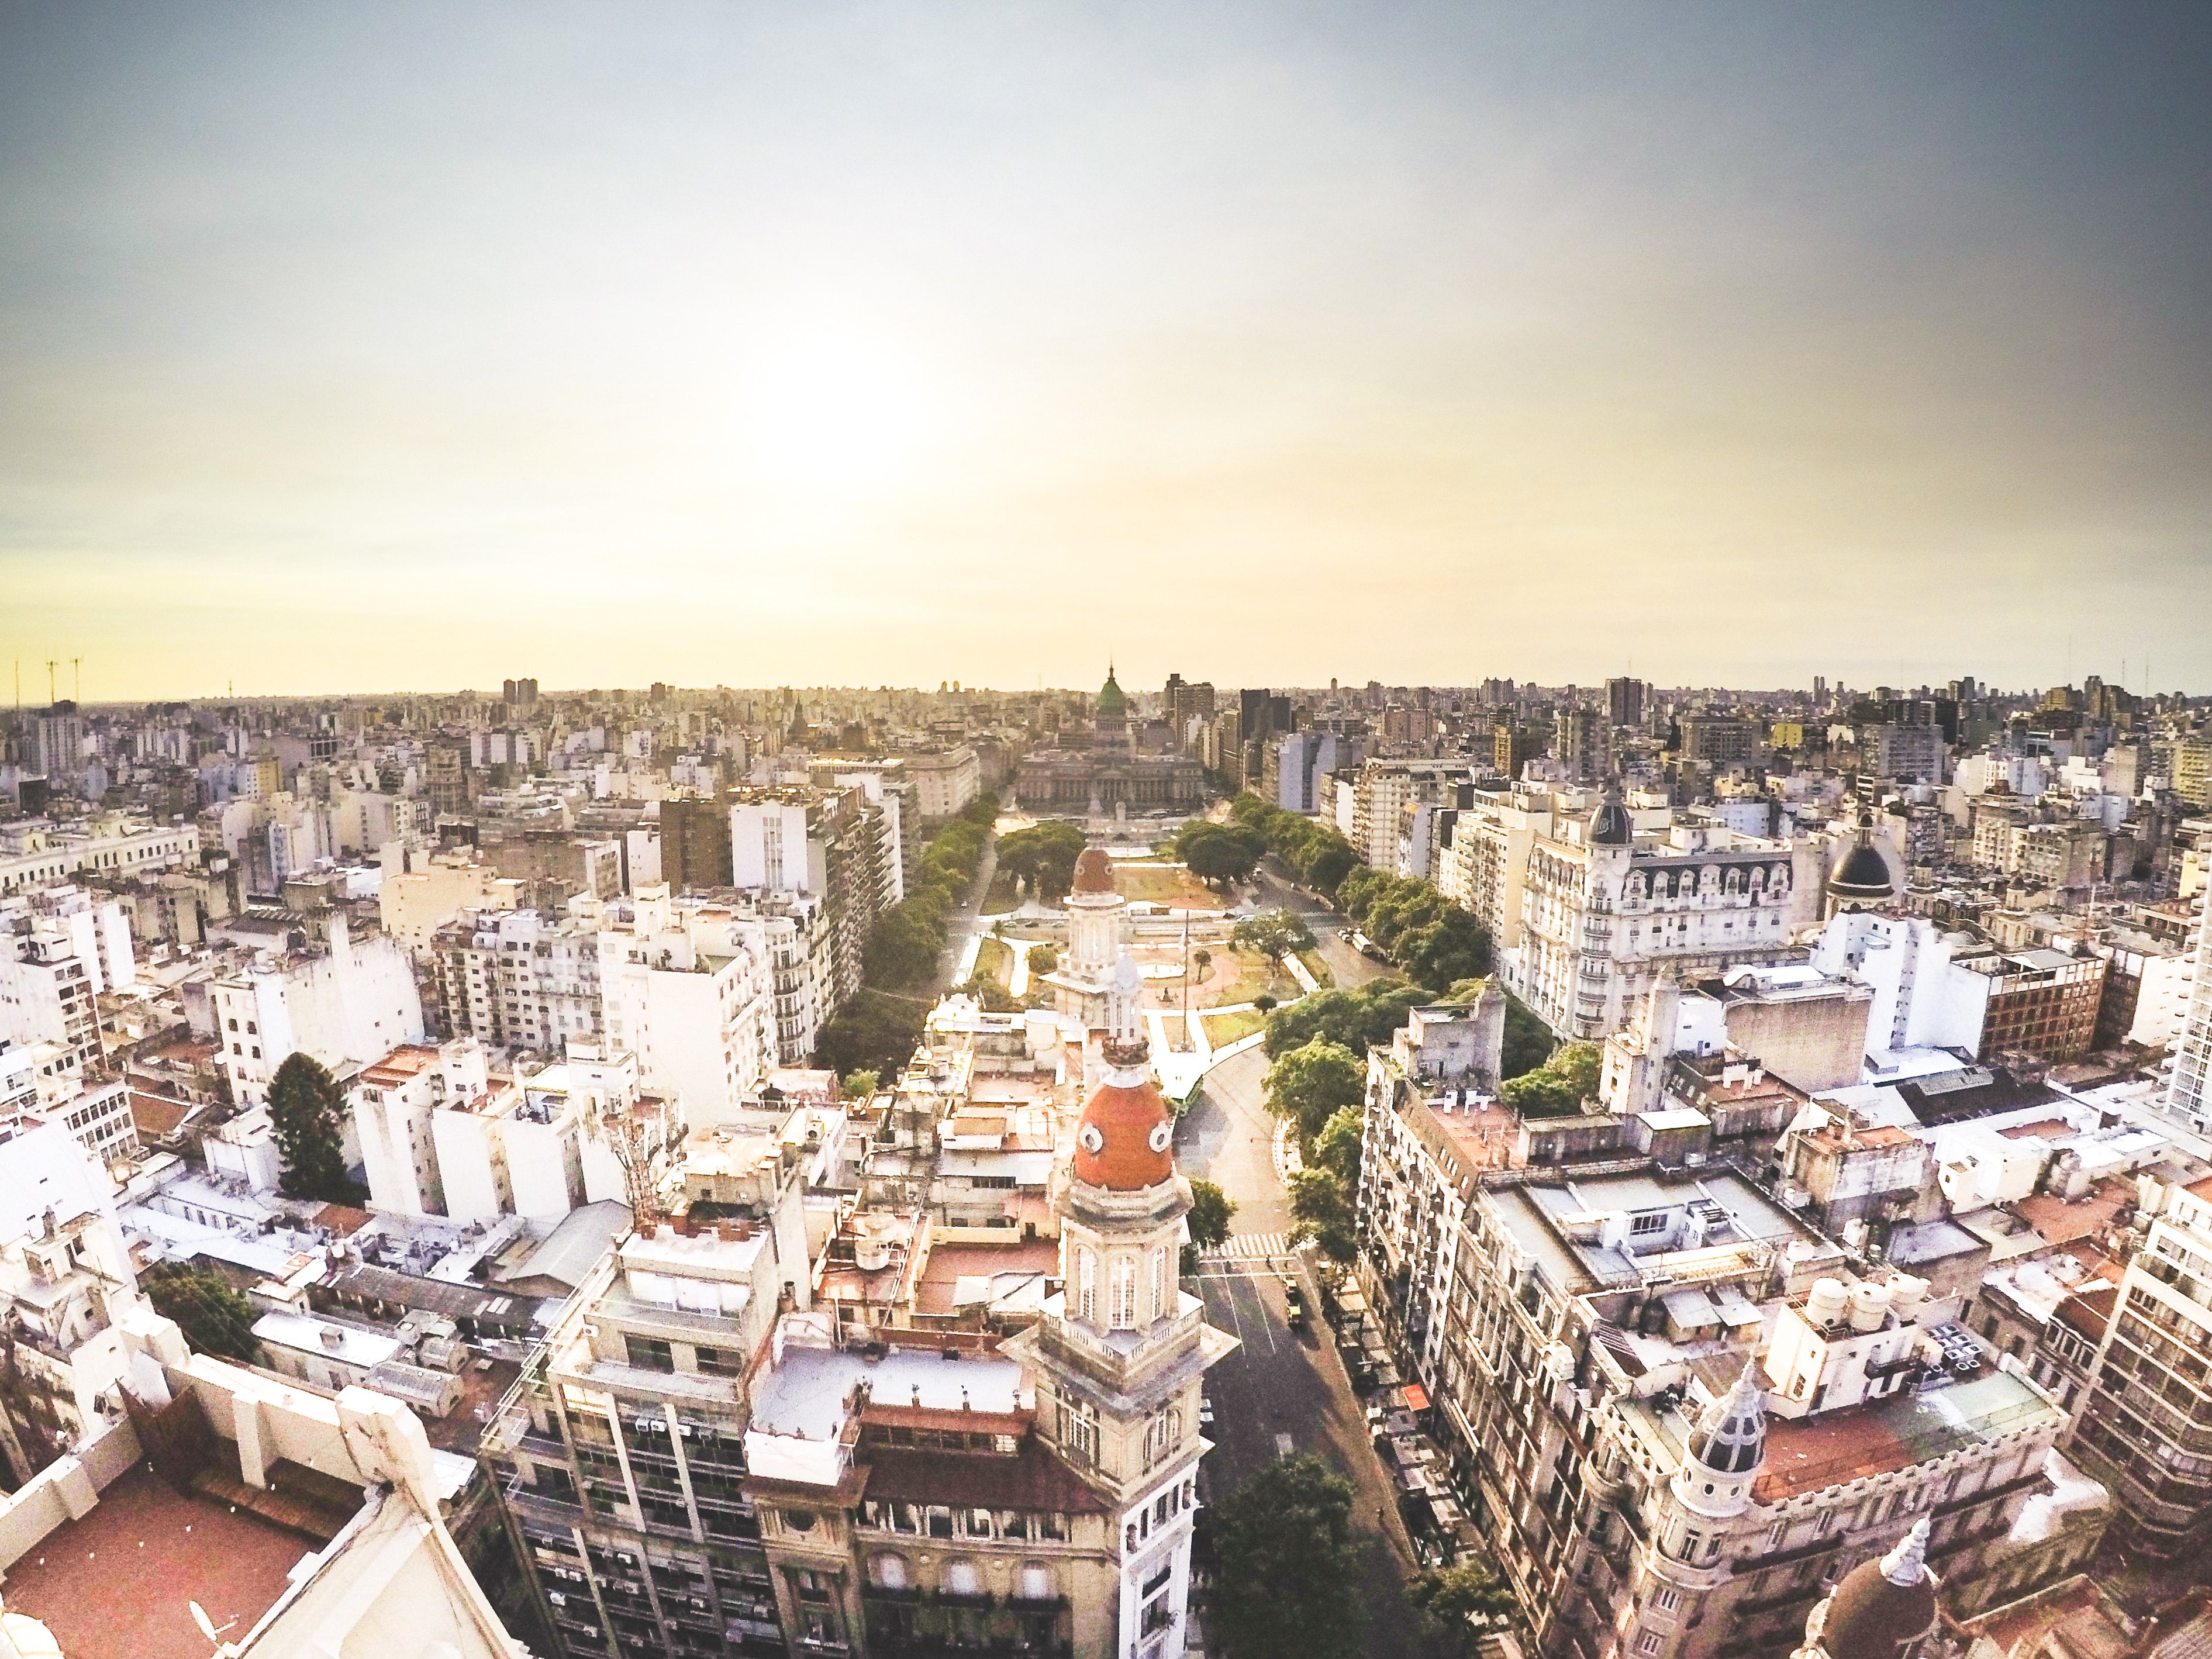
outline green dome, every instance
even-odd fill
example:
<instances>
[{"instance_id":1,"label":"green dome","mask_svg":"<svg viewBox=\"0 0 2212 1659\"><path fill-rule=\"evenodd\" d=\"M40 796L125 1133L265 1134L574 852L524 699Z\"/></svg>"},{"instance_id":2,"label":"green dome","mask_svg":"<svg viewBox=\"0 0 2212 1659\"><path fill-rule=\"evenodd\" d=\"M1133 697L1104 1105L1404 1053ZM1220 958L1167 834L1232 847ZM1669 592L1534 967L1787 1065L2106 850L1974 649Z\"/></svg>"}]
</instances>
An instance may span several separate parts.
<instances>
[{"instance_id":1,"label":"green dome","mask_svg":"<svg viewBox=\"0 0 2212 1659\"><path fill-rule=\"evenodd\" d=\"M1126 718L1127 707L1126 696L1117 684L1112 667L1109 663L1109 674L1096 699L1095 712L1099 718Z\"/></svg>"}]
</instances>

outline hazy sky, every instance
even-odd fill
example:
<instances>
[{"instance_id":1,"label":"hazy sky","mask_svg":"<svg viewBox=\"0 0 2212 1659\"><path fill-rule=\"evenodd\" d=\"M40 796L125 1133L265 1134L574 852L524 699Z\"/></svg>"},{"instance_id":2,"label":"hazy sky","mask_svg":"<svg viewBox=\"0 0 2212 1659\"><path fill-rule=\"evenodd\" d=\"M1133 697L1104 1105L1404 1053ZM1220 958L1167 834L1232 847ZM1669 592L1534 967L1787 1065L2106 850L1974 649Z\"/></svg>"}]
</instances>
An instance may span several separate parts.
<instances>
[{"instance_id":1,"label":"hazy sky","mask_svg":"<svg viewBox=\"0 0 2212 1659\"><path fill-rule=\"evenodd\" d=\"M2191 8L1212 5L0 5L0 669L82 654L87 698L496 684L1096 683L1111 652L1127 682L1597 680L1627 669L1668 684L2056 680L2072 672L2212 690L2212 9Z\"/></svg>"}]
</instances>

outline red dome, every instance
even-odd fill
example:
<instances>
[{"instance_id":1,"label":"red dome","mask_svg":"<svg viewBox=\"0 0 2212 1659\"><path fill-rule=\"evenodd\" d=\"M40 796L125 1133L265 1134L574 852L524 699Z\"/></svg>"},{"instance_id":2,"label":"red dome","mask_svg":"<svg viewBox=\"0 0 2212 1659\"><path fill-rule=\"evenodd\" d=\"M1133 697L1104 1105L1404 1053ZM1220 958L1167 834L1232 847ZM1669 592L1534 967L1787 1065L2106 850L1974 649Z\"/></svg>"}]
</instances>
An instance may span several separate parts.
<instances>
[{"instance_id":1,"label":"red dome","mask_svg":"<svg viewBox=\"0 0 2212 1659\"><path fill-rule=\"evenodd\" d=\"M1075 865L1072 890L1076 894L1112 894L1115 890L1111 859L1103 848L1089 848L1081 853Z\"/></svg>"},{"instance_id":2,"label":"red dome","mask_svg":"<svg viewBox=\"0 0 2212 1659\"><path fill-rule=\"evenodd\" d=\"M1171 1147L1172 1120L1155 1085L1148 1079L1134 1086L1105 1083L1092 1095L1079 1120L1073 1169L1075 1178L1090 1185L1117 1191L1138 1191L1171 1179L1174 1173Z\"/></svg>"}]
</instances>

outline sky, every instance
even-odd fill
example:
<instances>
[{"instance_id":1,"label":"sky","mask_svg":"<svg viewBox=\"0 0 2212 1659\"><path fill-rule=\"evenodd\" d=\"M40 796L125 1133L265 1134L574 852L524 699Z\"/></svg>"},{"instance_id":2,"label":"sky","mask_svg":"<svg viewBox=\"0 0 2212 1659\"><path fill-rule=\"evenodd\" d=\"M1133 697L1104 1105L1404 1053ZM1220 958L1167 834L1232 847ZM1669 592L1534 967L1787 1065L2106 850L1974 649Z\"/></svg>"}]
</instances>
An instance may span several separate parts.
<instances>
[{"instance_id":1,"label":"sky","mask_svg":"<svg viewBox=\"0 0 2212 1659\"><path fill-rule=\"evenodd\" d=\"M2051 684L2094 672L2139 690L2212 689L2212 11L2202 7L1040 4L0 4L0 667L90 701L544 684L1096 685L1110 656L1123 683L1593 682L1621 672L1672 685Z\"/></svg>"}]
</instances>

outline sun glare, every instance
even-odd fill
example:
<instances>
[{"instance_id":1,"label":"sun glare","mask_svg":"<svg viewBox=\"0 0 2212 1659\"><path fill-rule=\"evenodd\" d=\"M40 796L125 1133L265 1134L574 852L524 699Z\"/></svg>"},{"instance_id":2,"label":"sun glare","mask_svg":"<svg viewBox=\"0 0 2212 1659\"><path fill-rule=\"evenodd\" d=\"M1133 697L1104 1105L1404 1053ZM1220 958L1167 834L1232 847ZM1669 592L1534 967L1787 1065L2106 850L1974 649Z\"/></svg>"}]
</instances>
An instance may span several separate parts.
<instances>
[{"instance_id":1,"label":"sun glare","mask_svg":"<svg viewBox=\"0 0 2212 1659\"><path fill-rule=\"evenodd\" d=\"M749 470L769 483L807 490L836 489L872 493L896 486L908 477L923 434L924 408L909 368L881 343L852 335L816 334L793 337L764 351L746 373L745 401Z\"/></svg>"}]
</instances>

